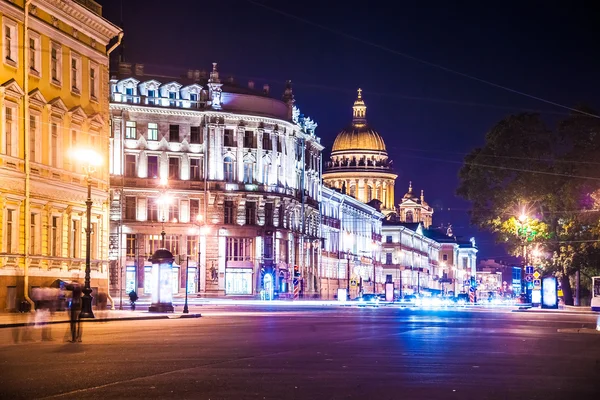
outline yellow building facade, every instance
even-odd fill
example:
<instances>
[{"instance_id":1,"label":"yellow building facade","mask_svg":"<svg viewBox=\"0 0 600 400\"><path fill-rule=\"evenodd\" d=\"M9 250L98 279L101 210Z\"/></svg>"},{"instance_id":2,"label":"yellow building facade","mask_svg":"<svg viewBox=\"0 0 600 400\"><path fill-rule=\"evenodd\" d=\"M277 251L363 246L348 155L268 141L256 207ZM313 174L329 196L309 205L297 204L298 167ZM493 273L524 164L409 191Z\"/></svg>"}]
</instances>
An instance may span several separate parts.
<instances>
[{"instance_id":1,"label":"yellow building facade","mask_svg":"<svg viewBox=\"0 0 600 400\"><path fill-rule=\"evenodd\" d=\"M0 4L1 35L0 43L0 312L15 310L23 299L28 300L31 288L49 285L58 280L83 279L86 249L86 209L87 185L83 162L76 162L72 155L74 149L93 149L102 155L103 166L97 168L92 177L91 286L96 289L107 287L108 271L108 147L110 135L108 93L108 54L119 44L122 34L120 29L103 18L101 6L91 0L2 0Z\"/></svg>"}]
</instances>

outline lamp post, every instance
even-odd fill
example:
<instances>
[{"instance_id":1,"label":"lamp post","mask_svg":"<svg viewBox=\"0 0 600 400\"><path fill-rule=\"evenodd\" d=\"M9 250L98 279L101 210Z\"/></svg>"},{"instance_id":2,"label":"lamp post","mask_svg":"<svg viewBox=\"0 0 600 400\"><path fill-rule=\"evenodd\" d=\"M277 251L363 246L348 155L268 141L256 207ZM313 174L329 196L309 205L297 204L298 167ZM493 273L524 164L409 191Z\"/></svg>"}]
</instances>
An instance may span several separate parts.
<instances>
[{"instance_id":1,"label":"lamp post","mask_svg":"<svg viewBox=\"0 0 600 400\"><path fill-rule=\"evenodd\" d=\"M90 267L91 249L91 210L92 206L91 189L92 181L91 174L95 172L97 166L102 165L102 159L100 155L93 150L89 149L78 149L73 151L73 157L84 164L84 169L86 177L87 188L86 211L86 247L85 270L85 279L82 300L82 306L79 318L86 318L90 319L95 318L92 309L92 303L93 297L91 296L92 290L90 285L91 265Z\"/></svg>"},{"instance_id":2,"label":"lamp post","mask_svg":"<svg viewBox=\"0 0 600 400\"><path fill-rule=\"evenodd\" d=\"M200 272L201 258L201 237L206 235L210 229L205 225L203 216L199 213L196 217L196 222L193 224L199 226L197 231L198 235L197 247L198 245L197 251L198 257L197 266L198 282L197 286L197 290L199 293L201 289L202 275ZM204 275L204 279L206 279L205 274Z\"/></svg>"},{"instance_id":3,"label":"lamp post","mask_svg":"<svg viewBox=\"0 0 600 400\"><path fill-rule=\"evenodd\" d=\"M189 265L189 256L187 256L186 261L186 270L185 289L185 305L184 303L183 313L185 314L189 313L188 302L188 291Z\"/></svg>"}]
</instances>

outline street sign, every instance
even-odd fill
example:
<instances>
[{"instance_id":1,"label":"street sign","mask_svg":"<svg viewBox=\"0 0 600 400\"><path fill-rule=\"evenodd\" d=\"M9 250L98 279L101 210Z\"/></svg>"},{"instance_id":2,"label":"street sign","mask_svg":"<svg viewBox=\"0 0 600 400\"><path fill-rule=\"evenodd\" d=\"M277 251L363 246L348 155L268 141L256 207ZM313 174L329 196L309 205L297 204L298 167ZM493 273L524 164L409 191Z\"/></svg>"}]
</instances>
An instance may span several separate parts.
<instances>
[{"instance_id":1,"label":"street sign","mask_svg":"<svg viewBox=\"0 0 600 400\"><path fill-rule=\"evenodd\" d=\"M533 274L534 272L534 267L532 266L526 266L525 269L525 273L528 274Z\"/></svg>"},{"instance_id":2,"label":"street sign","mask_svg":"<svg viewBox=\"0 0 600 400\"><path fill-rule=\"evenodd\" d=\"M529 274L527 276L526 274L525 280L528 282L532 282L533 280L533 276Z\"/></svg>"},{"instance_id":3,"label":"street sign","mask_svg":"<svg viewBox=\"0 0 600 400\"><path fill-rule=\"evenodd\" d=\"M539 271L535 271L533 274L534 279L536 279L536 280L540 279L541 275Z\"/></svg>"},{"instance_id":4,"label":"street sign","mask_svg":"<svg viewBox=\"0 0 600 400\"><path fill-rule=\"evenodd\" d=\"M534 279L533 282L534 287L541 287L541 280L539 279ZM535 273L534 276L535 278Z\"/></svg>"}]
</instances>

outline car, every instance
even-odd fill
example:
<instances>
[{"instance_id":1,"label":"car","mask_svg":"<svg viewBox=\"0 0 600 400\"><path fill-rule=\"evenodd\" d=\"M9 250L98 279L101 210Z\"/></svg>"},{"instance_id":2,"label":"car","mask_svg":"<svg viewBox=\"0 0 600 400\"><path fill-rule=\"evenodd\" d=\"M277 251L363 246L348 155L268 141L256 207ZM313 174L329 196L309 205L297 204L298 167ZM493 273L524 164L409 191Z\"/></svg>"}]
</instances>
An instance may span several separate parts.
<instances>
[{"instance_id":1,"label":"car","mask_svg":"<svg viewBox=\"0 0 600 400\"><path fill-rule=\"evenodd\" d=\"M380 295L369 293L368 294L364 294L360 297L357 300L359 304L359 306L373 306L377 307L379 305L380 301Z\"/></svg>"}]
</instances>

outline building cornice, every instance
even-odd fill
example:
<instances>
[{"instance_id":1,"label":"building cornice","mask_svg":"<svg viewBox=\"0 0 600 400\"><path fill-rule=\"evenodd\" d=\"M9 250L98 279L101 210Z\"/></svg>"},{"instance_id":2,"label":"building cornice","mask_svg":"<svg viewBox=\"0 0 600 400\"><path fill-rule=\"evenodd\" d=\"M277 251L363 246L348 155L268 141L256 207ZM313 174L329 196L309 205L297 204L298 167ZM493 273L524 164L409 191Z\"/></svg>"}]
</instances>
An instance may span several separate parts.
<instances>
[{"instance_id":1,"label":"building cornice","mask_svg":"<svg viewBox=\"0 0 600 400\"><path fill-rule=\"evenodd\" d=\"M69 25L75 27L83 33L105 45L114 37L118 35L121 29L102 17L94 13L72 0L38 0L34 2L36 6L52 15L58 16L59 20L65 21Z\"/></svg>"}]
</instances>

